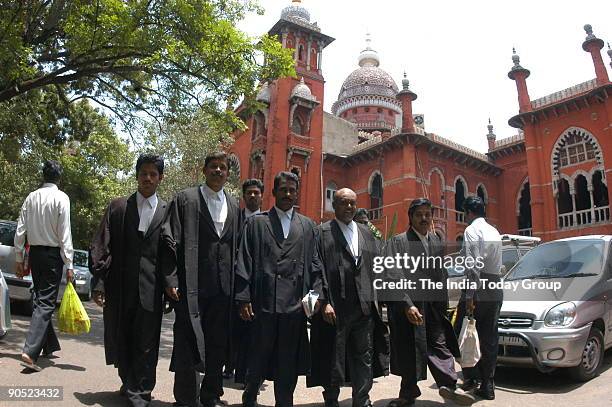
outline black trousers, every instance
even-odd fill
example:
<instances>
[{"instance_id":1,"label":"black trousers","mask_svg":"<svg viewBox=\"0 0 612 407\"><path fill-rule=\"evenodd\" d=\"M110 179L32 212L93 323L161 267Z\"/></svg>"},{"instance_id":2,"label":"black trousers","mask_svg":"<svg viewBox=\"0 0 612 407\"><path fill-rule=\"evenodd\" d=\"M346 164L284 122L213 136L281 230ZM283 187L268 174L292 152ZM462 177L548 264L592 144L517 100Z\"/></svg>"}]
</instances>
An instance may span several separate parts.
<instances>
[{"instance_id":1,"label":"black trousers","mask_svg":"<svg viewBox=\"0 0 612 407\"><path fill-rule=\"evenodd\" d=\"M226 359L228 348L230 298L221 294L210 298L203 298L199 299L200 318L204 335L205 349L205 373L199 391L199 399L202 404L221 397L224 393L222 372ZM197 394L198 374L193 366L185 366L185 370L178 366L175 373L174 392L175 400L180 404L189 405L197 405Z\"/></svg>"},{"instance_id":2,"label":"black trousers","mask_svg":"<svg viewBox=\"0 0 612 407\"><path fill-rule=\"evenodd\" d=\"M344 377L344 362L348 362L352 391L352 407L363 407L370 403L369 395L373 382L372 368L373 346L373 336L374 322L371 315L363 315L359 307L345 318L338 318L337 322L336 343L336 354L343 359L337 361L333 369L341 371L336 374L332 373L332 377ZM337 401L342 383L333 383L328 386L324 386L323 396L325 401Z\"/></svg>"},{"instance_id":3,"label":"black trousers","mask_svg":"<svg viewBox=\"0 0 612 407\"><path fill-rule=\"evenodd\" d=\"M442 317L431 303L425 303L427 352L427 365L438 387L444 386L454 388L457 381L457 374L454 367L454 357L448 347L446 341L445 331L443 325ZM399 398L409 400L413 400L419 397L421 393L415 377L402 376Z\"/></svg>"},{"instance_id":4,"label":"black trousers","mask_svg":"<svg viewBox=\"0 0 612 407\"><path fill-rule=\"evenodd\" d=\"M36 246L31 246L29 254L33 284L33 312L23 351L36 362L41 352L50 353L61 349L58 339L52 324L52 316L55 309L64 264L60 253L60 249L56 247Z\"/></svg>"},{"instance_id":5,"label":"black trousers","mask_svg":"<svg viewBox=\"0 0 612 407\"><path fill-rule=\"evenodd\" d=\"M275 403L275 407L293 407L293 395L297 383L298 375L299 340L301 336L305 317L302 313L290 314L271 314L260 312L256 317L260 320L252 323L257 324L251 327L252 342L252 353L249 358L246 379L246 386L243 396L243 402L251 403L256 401L259 388L269 372L273 371Z\"/></svg>"},{"instance_id":6,"label":"black trousers","mask_svg":"<svg viewBox=\"0 0 612 407\"><path fill-rule=\"evenodd\" d=\"M498 325L498 321L503 300L503 290L498 290L482 289L475 292L474 298L475 304L474 317L476 321L476 329L478 333L481 355L479 362L473 368L462 368L464 379L493 380L495 373L499 344ZM456 329L460 330L463 319L466 314L465 301L465 296L463 295L458 306L456 321ZM499 276L482 274L481 278L485 278L491 281L499 281Z\"/></svg>"},{"instance_id":7,"label":"black trousers","mask_svg":"<svg viewBox=\"0 0 612 407\"><path fill-rule=\"evenodd\" d=\"M122 350L118 366L118 372L131 404L135 406L147 406L151 400L151 393L155 386L156 380L156 370L158 359L162 314L161 310L153 312L148 311L141 307L138 291L131 291L124 296L124 305L122 315L123 338L122 342L126 348Z\"/></svg>"},{"instance_id":8,"label":"black trousers","mask_svg":"<svg viewBox=\"0 0 612 407\"><path fill-rule=\"evenodd\" d=\"M427 348L427 365L438 387L446 386L449 387L456 387L457 375L454 365L455 360L453 355L446 344L446 335L443 326L442 317L432 304L426 302L426 326Z\"/></svg>"}]
</instances>

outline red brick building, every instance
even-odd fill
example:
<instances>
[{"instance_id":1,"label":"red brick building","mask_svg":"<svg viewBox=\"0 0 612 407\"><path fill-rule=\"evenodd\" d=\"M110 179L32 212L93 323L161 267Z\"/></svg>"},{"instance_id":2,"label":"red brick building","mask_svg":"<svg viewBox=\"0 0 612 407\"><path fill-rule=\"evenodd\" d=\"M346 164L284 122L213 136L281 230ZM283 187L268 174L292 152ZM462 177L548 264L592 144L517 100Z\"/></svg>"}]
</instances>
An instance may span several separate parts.
<instances>
[{"instance_id":1,"label":"red brick building","mask_svg":"<svg viewBox=\"0 0 612 407\"><path fill-rule=\"evenodd\" d=\"M397 217L396 233L405 230L408 223L407 210L410 201L423 195L435 204L435 226L438 233L448 240L460 239L465 225L460 205L467 194L477 194L485 200L488 218L503 232L538 236L545 240L575 235L612 233L607 175L612 169L612 87L601 53L603 41L595 37L590 26L585 26L587 36L582 48L592 57L596 78L536 100L530 100L527 83L529 71L521 66L518 55L512 54L513 65L508 75L517 84L519 113L508 121L517 131L516 136L497 140L490 122L488 128L488 152L483 154L425 130L423 116L412 112L417 97L404 77L400 90L392 77L380 67L380 57L368 44L358 57L359 66L348 75L330 113L323 111L324 85L322 70L324 48L335 39L323 34L299 0L293 0L270 31L286 47L294 50L298 78L284 78L261 86L257 99L266 106L245 119L249 129L236 135L230 158L241 180L253 177L262 179L267 188L264 195L264 209L272 205L271 189L274 175L283 169L295 172L302 181L298 210L317 221L333 217L331 202L333 191L347 186L358 194L358 205L369 209L372 222L384 232L390 230L393 218Z\"/></svg>"}]
</instances>

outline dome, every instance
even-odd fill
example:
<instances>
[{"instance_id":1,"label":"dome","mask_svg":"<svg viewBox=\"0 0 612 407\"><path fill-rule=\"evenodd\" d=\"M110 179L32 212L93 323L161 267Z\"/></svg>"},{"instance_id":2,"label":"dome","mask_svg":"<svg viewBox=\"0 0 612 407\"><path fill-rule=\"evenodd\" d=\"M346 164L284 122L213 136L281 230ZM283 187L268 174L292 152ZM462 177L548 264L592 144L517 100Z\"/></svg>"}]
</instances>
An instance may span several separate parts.
<instances>
[{"instance_id":1,"label":"dome","mask_svg":"<svg viewBox=\"0 0 612 407\"><path fill-rule=\"evenodd\" d=\"M373 95L384 96L394 98L398 91L398 87L392 76L379 67L380 61L378 54L371 46L371 40L369 34L367 34L366 41L366 47L360 54L358 58L359 68L353 71L345 80L343 84L338 98L339 100L347 97L367 95L368 96Z\"/></svg>"},{"instance_id":2,"label":"dome","mask_svg":"<svg viewBox=\"0 0 612 407\"><path fill-rule=\"evenodd\" d=\"M308 100L313 100L315 99L310 89L305 83L303 78L302 76L300 83L297 84L294 88L291 93L291 98L296 97L297 97Z\"/></svg>"},{"instance_id":3,"label":"dome","mask_svg":"<svg viewBox=\"0 0 612 407\"><path fill-rule=\"evenodd\" d=\"M307 9L301 6L301 0L293 0L291 5L284 8L281 13L281 19L289 20L293 19L297 19L307 21L305 22L310 22L310 14Z\"/></svg>"}]
</instances>

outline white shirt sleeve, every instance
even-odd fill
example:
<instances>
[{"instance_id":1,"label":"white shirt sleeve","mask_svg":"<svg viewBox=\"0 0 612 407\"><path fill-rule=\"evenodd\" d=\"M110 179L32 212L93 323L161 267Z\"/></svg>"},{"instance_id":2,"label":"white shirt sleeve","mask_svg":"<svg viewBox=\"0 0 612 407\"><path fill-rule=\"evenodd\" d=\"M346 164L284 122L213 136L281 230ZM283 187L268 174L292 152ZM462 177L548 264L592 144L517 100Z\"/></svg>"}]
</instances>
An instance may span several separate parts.
<instances>
[{"instance_id":1,"label":"white shirt sleeve","mask_svg":"<svg viewBox=\"0 0 612 407\"><path fill-rule=\"evenodd\" d=\"M21 209L17 225L17 228L14 239L15 256L16 262L22 263L24 260L25 249L27 230L26 231L27 209L28 197L24 202Z\"/></svg>"},{"instance_id":2,"label":"white shirt sleeve","mask_svg":"<svg viewBox=\"0 0 612 407\"><path fill-rule=\"evenodd\" d=\"M71 233L70 210L70 203L69 199L66 195L60 202L58 225L58 236L60 240L60 246L61 254L67 269L73 269L73 247Z\"/></svg>"}]
</instances>

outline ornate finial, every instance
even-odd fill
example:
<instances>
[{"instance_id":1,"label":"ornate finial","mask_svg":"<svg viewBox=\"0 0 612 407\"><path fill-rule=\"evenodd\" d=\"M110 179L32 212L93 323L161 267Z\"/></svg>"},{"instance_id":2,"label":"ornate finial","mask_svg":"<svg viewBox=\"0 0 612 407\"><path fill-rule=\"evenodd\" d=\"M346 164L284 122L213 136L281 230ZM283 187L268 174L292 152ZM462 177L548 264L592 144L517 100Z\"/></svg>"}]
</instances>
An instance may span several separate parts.
<instances>
[{"instance_id":1,"label":"ornate finial","mask_svg":"<svg viewBox=\"0 0 612 407\"><path fill-rule=\"evenodd\" d=\"M372 50L371 45L371 35L368 31L366 34L366 50Z\"/></svg>"},{"instance_id":2,"label":"ornate finial","mask_svg":"<svg viewBox=\"0 0 612 407\"><path fill-rule=\"evenodd\" d=\"M493 132L493 125L491 124L491 120L489 117L488 122L488 127L487 125L488 131L487 138L496 138L496 136Z\"/></svg>"},{"instance_id":3,"label":"ornate finial","mask_svg":"<svg viewBox=\"0 0 612 407\"><path fill-rule=\"evenodd\" d=\"M587 34L586 40L590 40L595 38L597 37L593 34L593 30L591 25L589 24L585 24L584 27L584 29Z\"/></svg>"},{"instance_id":4,"label":"ornate finial","mask_svg":"<svg viewBox=\"0 0 612 407\"><path fill-rule=\"evenodd\" d=\"M520 58L518 54L517 55L516 50L513 46L512 52L513 50L512 60L514 64L513 70L515 68L520 68Z\"/></svg>"},{"instance_id":5,"label":"ornate finial","mask_svg":"<svg viewBox=\"0 0 612 407\"><path fill-rule=\"evenodd\" d=\"M402 89L405 90L409 90L409 80L407 79L407 75L405 71L404 71L403 75L402 84Z\"/></svg>"},{"instance_id":6,"label":"ornate finial","mask_svg":"<svg viewBox=\"0 0 612 407\"><path fill-rule=\"evenodd\" d=\"M292 0L293 3L301 3L301 0Z\"/></svg>"}]
</instances>

